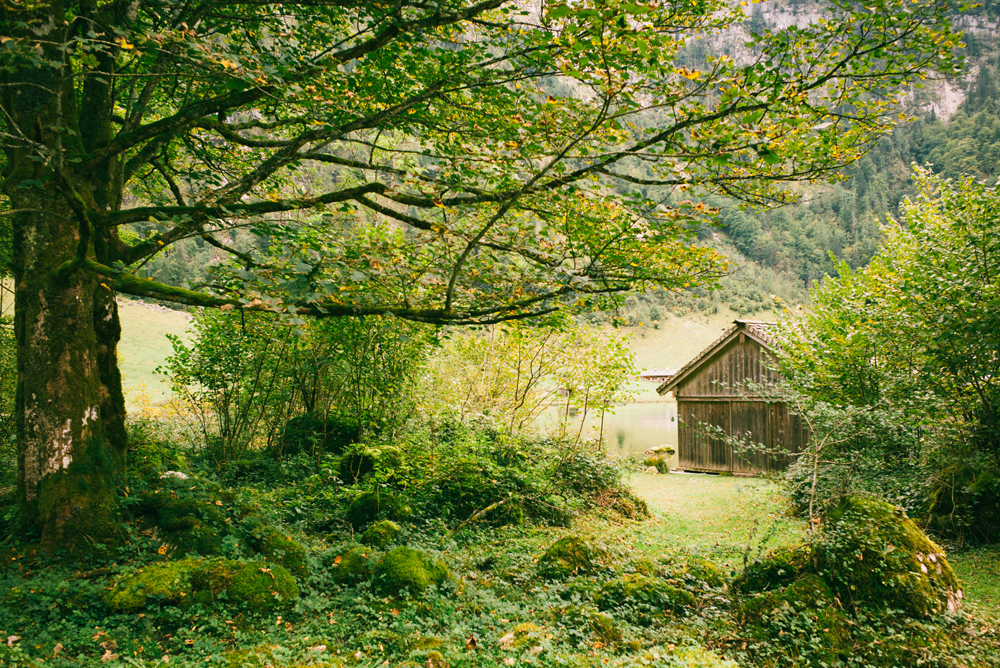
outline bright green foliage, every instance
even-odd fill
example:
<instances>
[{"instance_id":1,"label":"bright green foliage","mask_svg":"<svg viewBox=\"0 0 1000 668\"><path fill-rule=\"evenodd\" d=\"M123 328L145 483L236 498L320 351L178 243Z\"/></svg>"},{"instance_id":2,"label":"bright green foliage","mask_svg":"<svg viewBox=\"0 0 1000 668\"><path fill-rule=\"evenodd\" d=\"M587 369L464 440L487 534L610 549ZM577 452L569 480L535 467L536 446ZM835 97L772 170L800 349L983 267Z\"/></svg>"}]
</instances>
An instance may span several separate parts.
<instances>
[{"instance_id":1,"label":"bright green foliage","mask_svg":"<svg viewBox=\"0 0 1000 668\"><path fill-rule=\"evenodd\" d=\"M560 539L550 546L538 560L538 572L541 577L549 579L563 579L574 575L595 573L601 569L600 561L608 556L603 550L593 547L580 537L570 535Z\"/></svg>"},{"instance_id":2,"label":"bright green foliage","mask_svg":"<svg viewBox=\"0 0 1000 668\"><path fill-rule=\"evenodd\" d=\"M382 520L370 525L359 540L363 544L383 549L395 541L399 536L401 532L401 528L397 523L390 520Z\"/></svg>"},{"instance_id":3,"label":"bright green foliage","mask_svg":"<svg viewBox=\"0 0 1000 668\"><path fill-rule=\"evenodd\" d=\"M271 442L287 418L295 389L284 366L295 343L291 329L276 317L257 313L246 314L208 310L200 313L193 322L195 336L190 346L176 337L171 338L174 350L162 372L169 374L174 393L183 399L196 419L199 435L215 461L220 463L238 459L262 437Z\"/></svg>"},{"instance_id":4,"label":"bright green foliage","mask_svg":"<svg viewBox=\"0 0 1000 668\"><path fill-rule=\"evenodd\" d=\"M440 559L418 550L406 547L397 547L385 554L374 567L372 581L372 588L383 595L398 596L405 590L411 596L418 595L428 588L434 586L440 586L453 578L446 564Z\"/></svg>"},{"instance_id":5,"label":"bright green foliage","mask_svg":"<svg viewBox=\"0 0 1000 668\"><path fill-rule=\"evenodd\" d=\"M1000 295L996 271L1000 263L1000 198L995 191L968 179L948 183L917 169L920 197L904 207L905 225L888 225L883 249L864 270L852 273L841 264L839 277L827 279L815 292L813 309L785 329L780 366L795 390L808 397L806 415L829 415L841 433L831 440L840 444L822 457L833 466L858 470L857 455L869 457L863 468L921 465L937 491L900 489L898 496L923 496L923 503L915 507L949 521L938 528L987 541L1000 534L996 510L1000 486L989 474L1000 466L1000 358L994 352L1000 348ZM819 467L820 479L830 466Z\"/></svg>"},{"instance_id":6,"label":"bright green foliage","mask_svg":"<svg viewBox=\"0 0 1000 668\"><path fill-rule=\"evenodd\" d=\"M169 374L174 392L184 400L196 422L198 435L218 464L241 458L252 448L268 449L277 456L306 452L319 458L323 452L339 452L368 435L399 429L410 413L412 388L426 348L427 327L382 316L346 320L295 322L271 314L206 311L199 312L194 319L194 339L189 345L173 337L174 352L161 372Z\"/></svg>"},{"instance_id":7,"label":"bright green foliage","mask_svg":"<svg viewBox=\"0 0 1000 668\"><path fill-rule=\"evenodd\" d=\"M443 404L462 418L479 413L489 413L503 432L514 437L535 432L540 415L551 401L561 408L558 421L563 433L577 440L590 434L568 433L570 409L576 409L585 416L591 412L599 416L611 409L614 404L629 399L628 378L635 373L632 356L627 344L628 336L581 326L568 317L549 318L551 327L537 328L518 321L495 326L486 332L454 333L431 360L429 384L434 393L427 399L434 404Z\"/></svg>"},{"instance_id":8,"label":"bright green foliage","mask_svg":"<svg viewBox=\"0 0 1000 668\"><path fill-rule=\"evenodd\" d=\"M295 580L282 566L273 566L263 562L242 562L218 558L210 559L188 558L178 561L164 562L148 566L136 574L123 578L105 597L106 604L115 612L134 612L150 606L167 605L186 607L195 603L210 605L223 593L228 601L235 606L249 611L268 611L278 607L290 605L299 594Z\"/></svg>"}]
</instances>

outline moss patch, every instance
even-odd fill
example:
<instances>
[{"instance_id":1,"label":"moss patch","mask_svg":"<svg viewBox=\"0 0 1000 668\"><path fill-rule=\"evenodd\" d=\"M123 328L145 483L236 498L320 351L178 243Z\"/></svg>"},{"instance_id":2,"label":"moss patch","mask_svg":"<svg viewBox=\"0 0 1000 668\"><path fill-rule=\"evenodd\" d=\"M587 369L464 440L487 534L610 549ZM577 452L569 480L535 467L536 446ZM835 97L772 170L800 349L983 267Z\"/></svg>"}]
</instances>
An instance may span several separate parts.
<instances>
[{"instance_id":1,"label":"moss patch","mask_svg":"<svg viewBox=\"0 0 1000 668\"><path fill-rule=\"evenodd\" d=\"M409 508L397 497L391 493L383 490L375 490L361 495L352 502L347 511L347 518L354 530L359 530L367 525L380 519L385 519L397 521L409 514Z\"/></svg>"},{"instance_id":2,"label":"moss patch","mask_svg":"<svg viewBox=\"0 0 1000 668\"><path fill-rule=\"evenodd\" d=\"M193 603L212 604L224 592L228 601L238 607L249 610L269 610L291 603L298 595L298 587L290 573L282 567L261 562L242 562L225 559L188 558L181 560L154 564L137 573L122 579L105 597L105 603L116 612L132 612L154 605L169 605L185 607Z\"/></svg>"},{"instance_id":3,"label":"moss patch","mask_svg":"<svg viewBox=\"0 0 1000 668\"><path fill-rule=\"evenodd\" d=\"M820 566L842 601L855 604L898 609L912 617L923 618L946 610L957 611L962 596L961 587L941 548L929 539L902 510L879 500L857 496L844 498L829 518L829 523L818 549Z\"/></svg>"},{"instance_id":4,"label":"moss patch","mask_svg":"<svg viewBox=\"0 0 1000 668\"><path fill-rule=\"evenodd\" d=\"M406 547L397 547L386 554L378 561L373 572L373 590L383 595L398 596L405 590L411 595L418 594L433 586L438 586L453 578L447 566L441 559L435 558L421 551Z\"/></svg>"},{"instance_id":5,"label":"moss patch","mask_svg":"<svg viewBox=\"0 0 1000 668\"><path fill-rule=\"evenodd\" d=\"M257 524L247 535L248 545L255 551L274 563L282 566L294 575L300 576L307 573L307 557L305 547L270 525L264 524Z\"/></svg>"},{"instance_id":6,"label":"moss patch","mask_svg":"<svg viewBox=\"0 0 1000 668\"><path fill-rule=\"evenodd\" d=\"M362 544L380 548L384 548L394 542L399 536L401 529L398 524L390 520L382 520L375 523L368 528L360 538Z\"/></svg>"},{"instance_id":7,"label":"moss patch","mask_svg":"<svg viewBox=\"0 0 1000 668\"><path fill-rule=\"evenodd\" d=\"M345 547L329 561L328 566L331 578L338 584L354 583L365 580L371 577L373 565L376 560L369 549L355 545Z\"/></svg>"},{"instance_id":8,"label":"moss patch","mask_svg":"<svg viewBox=\"0 0 1000 668\"><path fill-rule=\"evenodd\" d=\"M739 609L738 616L747 626L747 633L750 637L765 640L780 636L788 638L788 645L800 646L800 653L808 655L808 665L836 665L841 656L850 652L852 643L846 615L839 606L832 590L823 579L814 574L808 574L789 586L744 600Z\"/></svg>"},{"instance_id":9,"label":"moss patch","mask_svg":"<svg viewBox=\"0 0 1000 668\"><path fill-rule=\"evenodd\" d=\"M603 550L595 548L579 537L575 536L566 536L550 546L538 560L538 572L541 577L548 579L562 579L574 575L596 573L600 567L599 561L607 556Z\"/></svg>"},{"instance_id":10,"label":"moss patch","mask_svg":"<svg viewBox=\"0 0 1000 668\"><path fill-rule=\"evenodd\" d=\"M637 574L628 574L604 584L595 597L595 601L601 610L608 610L627 607L640 613L674 612L686 607L693 607L695 603L694 595L687 591L673 586L659 579Z\"/></svg>"}]
</instances>

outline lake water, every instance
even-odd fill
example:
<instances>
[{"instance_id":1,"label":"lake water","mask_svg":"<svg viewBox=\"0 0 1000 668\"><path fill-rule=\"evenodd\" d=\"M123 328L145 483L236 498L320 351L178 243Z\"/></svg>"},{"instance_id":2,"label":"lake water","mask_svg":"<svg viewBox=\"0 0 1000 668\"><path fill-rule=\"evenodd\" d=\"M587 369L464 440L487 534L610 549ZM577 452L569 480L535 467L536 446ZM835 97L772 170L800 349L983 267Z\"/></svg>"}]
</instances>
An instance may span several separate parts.
<instances>
[{"instance_id":1,"label":"lake water","mask_svg":"<svg viewBox=\"0 0 1000 668\"><path fill-rule=\"evenodd\" d=\"M661 445L670 445L676 451L678 446L677 415L677 405L675 400L626 404L615 408L614 413L605 414L603 424L603 440L610 455L617 457L637 455L647 449ZM595 438L601 426L599 418L589 415L586 421L583 434L584 438ZM543 427L553 428L557 420L558 410L554 408L542 418ZM579 413L570 428L575 430L580 428ZM676 454L671 457L670 466L674 469L677 465Z\"/></svg>"}]
</instances>

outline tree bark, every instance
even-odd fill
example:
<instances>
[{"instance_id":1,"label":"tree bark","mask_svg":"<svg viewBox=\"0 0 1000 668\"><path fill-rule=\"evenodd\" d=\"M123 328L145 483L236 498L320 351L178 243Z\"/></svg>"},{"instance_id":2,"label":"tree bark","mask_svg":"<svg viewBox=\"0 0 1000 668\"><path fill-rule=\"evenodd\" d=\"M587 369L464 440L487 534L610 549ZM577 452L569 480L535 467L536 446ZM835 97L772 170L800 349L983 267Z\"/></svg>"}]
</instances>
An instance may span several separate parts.
<instances>
[{"instance_id":1,"label":"tree bark","mask_svg":"<svg viewBox=\"0 0 1000 668\"><path fill-rule=\"evenodd\" d=\"M7 164L3 184L13 208L13 270L15 282L15 329L18 361L17 410L18 496L21 522L26 535L37 535L45 551L79 553L116 536L116 476L123 471L126 440L124 403L116 358L120 327L113 293L94 273L65 270L66 264L81 256L110 259L113 240L94 233L85 215L72 202L84 200L91 211L105 186L94 188L99 176L74 174L74 161L66 157L82 153L78 129L73 81L68 67L52 67L65 57L58 48L67 38L61 7L57 3L34 12L5 9L0 18L23 21L23 32L39 40L36 50L2 75L2 101L9 127L20 134L20 140L6 145Z\"/></svg>"}]
</instances>

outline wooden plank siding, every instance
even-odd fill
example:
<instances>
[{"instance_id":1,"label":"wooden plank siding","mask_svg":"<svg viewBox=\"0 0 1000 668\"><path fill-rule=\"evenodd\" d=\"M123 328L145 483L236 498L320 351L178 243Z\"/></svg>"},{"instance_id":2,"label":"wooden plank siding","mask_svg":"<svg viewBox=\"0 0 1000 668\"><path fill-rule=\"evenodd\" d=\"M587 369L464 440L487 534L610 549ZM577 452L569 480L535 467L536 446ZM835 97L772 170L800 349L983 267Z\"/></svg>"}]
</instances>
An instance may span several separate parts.
<instances>
[{"instance_id":1,"label":"wooden plank siding","mask_svg":"<svg viewBox=\"0 0 1000 668\"><path fill-rule=\"evenodd\" d=\"M765 363L770 359L769 354L758 342L745 336L742 342L737 336L732 341L725 345L719 352L708 359L679 385L673 392L677 400L714 397L727 398L739 395L746 381L762 384L779 380L781 376L766 368Z\"/></svg>"},{"instance_id":2,"label":"wooden plank siding","mask_svg":"<svg viewBox=\"0 0 1000 668\"><path fill-rule=\"evenodd\" d=\"M784 469L792 459L787 453L801 452L808 437L799 416L790 414L785 403L766 402L745 386L747 380L760 385L780 381L780 375L767 368L771 358L764 323L735 322L736 326L659 388L660 395L672 390L677 401L679 422L678 465L685 470L742 473L752 473ZM709 437L701 425L713 425L721 428L727 436L746 439L762 445L767 451L750 450L737 452L721 438Z\"/></svg>"}]
</instances>

